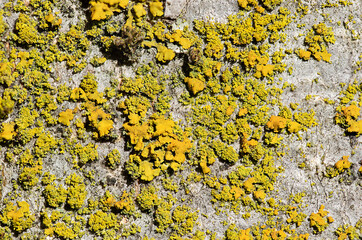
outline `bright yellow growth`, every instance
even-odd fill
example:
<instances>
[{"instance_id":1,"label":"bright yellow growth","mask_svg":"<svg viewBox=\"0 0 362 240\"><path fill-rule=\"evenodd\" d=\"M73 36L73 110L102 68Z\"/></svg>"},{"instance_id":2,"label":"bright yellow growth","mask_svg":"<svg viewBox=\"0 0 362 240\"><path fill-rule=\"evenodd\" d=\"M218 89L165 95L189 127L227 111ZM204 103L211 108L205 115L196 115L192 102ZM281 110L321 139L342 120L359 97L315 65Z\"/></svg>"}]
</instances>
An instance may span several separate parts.
<instances>
[{"instance_id":1,"label":"bright yellow growth","mask_svg":"<svg viewBox=\"0 0 362 240\"><path fill-rule=\"evenodd\" d=\"M147 13L142 4L141 3L137 3L139 4L134 5L133 9L134 11L134 15L135 13L136 18L140 18L145 15L147 14Z\"/></svg>"},{"instance_id":2,"label":"bright yellow growth","mask_svg":"<svg viewBox=\"0 0 362 240\"><path fill-rule=\"evenodd\" d=\"M8 140L8 141L13 139L13 138L16 134L15 130L14 129L15 123L13 122L9 122L11 123L2 123L2 130L0 134L0 139L4 140Z\"/></svg>"},{"instance_id":3,"label":"bright yellow growth","mask_svg":"<svg viewBox=\"0 0 362 240\"><path fill-rule=\"evenodd\" d=\"M288 121L287 125L288 129L289 132L292 133L296 133L301 129L301 125L299 123L292 121Z\"/></svg>"},{"instance_id":4,"label":"bright yellow growth","mask_svg":"<svg viewBox=\"0 0 362 240\"><path fill-rule=\"evenodd\" d=\"M119 7L124 9L128 4L129 0L99 0L97 1L90 1L91 9L90 7L91 12L91 16L92 20L101 20L106 19L113 15L113 12L118 12L120 11Z\"/></svg>"},{"instance_id":5,"label":"bright yellow growth","mask_svg":"<svg viewBox=\"0 0 362 240\"><path fill-rule=\"evenodd\" d=\"M326 216L327 216L328 213L329 212L324 210L324 205L321 205L320 209L319 209L318 213L311 213L310 218L310 226L314 228L315 230L315 232L320 232L325 230L325 229L328 225Z\"/></svg>"},{"instance_id":6,"label":"bright yellow growth","mask_svg":"<svg viewBox=\"0 0 362 240\"><path fill-rule=\"evenodd\" d=\"M184 80L188 87L188 88L194 95L200 92L205 89L205 84L202 80L195 78L185 77L185 79Z\"/></svg>"},{"instance_id":7,"label":"bright yellow growth","mask_svg":"<svg viewBox=\"0 0 362 240\"><path fill-rule=\"evenodd\" d=\"M175 52L173 50L169 49L166 47L162 45L158 45L157 48L158 51L156 56L157 60L163 63L164 63L171 60L175 57Z\"/></svg>"},{"instance_id":8,"label":"bright yellow growth","mask_svg":"<svg viewBox=\"0 0 362 240\"><path fill-rule=\"evenodd\" d=\"M97 125L97 127L100 137L104 137L103 136L108 134L111 129L113 129L113 121L111 120L101 120Z\"/></svg>"},{"instance_id":9,"label":"bright yellow growth","mask_svg":"<svg viewBox=\"0 0 362 240\"><path fill-rule=\"evenodd\" d=\"M311 52L310 51L302 50L304 49L299 49L298 54L299 57L304 60L309 60L311 56Z\"/></svg>"},{"instance_id":10,"label":"bright yellow growth","mask_svg":"<svg viewBox=\"0 0 362 240\"><path fill-rule=\"evenodd\" d=\"M58 121L64 125L68 126L70 125L70 121L73 120L74 117L73 112L71 109L67 109L66 111L62 112L59 113L59 116Z\"/></svg>"},{"instance_id":11,"label":"bright yellow growth","mask_svg":"<svg viewBox=\"0 0 362 240\"><path fill-rule=\"evenodd\" d=\"M155 17L162 16L163 14L163 6L161 2L155 1L157 2L151 2L149 3L149 7L151 14Z\"/></svg>"},{"instance_id":12,"label":"bright yellow growth","mask_svg":"<svg viewBox=\"0 0 362 240\"><path fill-rule=\"evenodd\" d=\"M326 51L328 50L324 50L324 51L319 52L321 51L315 53L314 56L315 57L317 61L324 60L326 62L330 62L331 54Z\"/></svg>"},{"instance_id":13,"label":"bright yellow growth","mask_svg":"<svg viewBox=\"0 0 362 240\"><path fill-rule=\"evenodd\" d=\"M351 167L351 162L348 161L349 156L343 156L342 159L335 163L335 165L336 169L340 172L344 172L347 169Z\"/></svg>"},{"instance_id":14,"label":"bright yellow growth","mask_svg":"<svg viewBox=\"0 0 362 240\"><path fill-rule=\"evenodd\" d=\"M171 35L167 34L166 35L167 38L169 38L170 42L177 42L185 49L189 49L192 45L192 43L190 39L182 36L183 35L183 31L178 29L179 30L175 30Z\"/></svg>"},{"instance_id":15,"label":"bright yellow growth","mask_svg":"<svg viewBox=\"0 0 362 240\"><path fill-rule=\"evenodd\" d=\"M135 150L138 151L142 150L144 147L144 145L143 140L146 139L146 140L150 139L151 136L148 131L149 125L146 123L145 123L141 125L133 125L133 126L128 123L126 123L122 125L126 131L128 131L129 137L130 135L131 144L135 145Z\"/></svg>"},{"instance_id":16,"label":"bright yellow growth","mask_svg":"<svg viewBox=\"0 0 362 240\"><path fill-rule=\"evenodd\" d=\"M175 122L172 120L170 119L158 118L154 120L155 130L155 131L153 134L153 136L158 136L163 135L161 136L166 136L171 134L172 136L173 132L173 129L175 125Z\"/></svg>"},{"instance_id":17,"label":"bright yellow growth","mask_svg":"<svg viewBox=\"0 0 362 240\"><path fill-rule=\"evenodd\" d=\"M149 181L154 180L152 179L160 174L160 169L153 169L153 164L147 161L142 161L140 164L139 168L141 175L141 179L147 181Z\"/></svg>"},{"instance_id":18,"label":"bright yellow growth","mask_svg":"<svg viewBox=\"0 0 362 240\"><path fill-rule=\"evenodd\" d=\"M347 107L342 107L342 111L344 116L346 117L347 121L347 122L351 119L357 119L360 115L360 108L355 105L351 105Z\"/></svg>"},{"instance_id":19,"label":"bright yellow growth","mask_svg":"<svg viewBox=\"0 0 362 240\"><path fill-rule=\"evenodd\" d=\"M267 127L275 132L278 132L283 129L287 126L287 119L284 118L279 116L271 116L271 117L268 123L267 122Z\"/></svg>"},{"instance_id":20,"label":"bright yellow growth","mask_svg":"<svg viewBox=\"0 0 362 240\"><path fill-rule=\"evenodd\" d=\"M16 207L13 203L9 203L3 211L3 215L0 216L0 220L2 223L11 225L14 231L19 232L21 232L31 227L35 219L35 216L30 214L29 209L29 205L27 202L23 201L18 201Z\"/></svg>"}]
</instances>

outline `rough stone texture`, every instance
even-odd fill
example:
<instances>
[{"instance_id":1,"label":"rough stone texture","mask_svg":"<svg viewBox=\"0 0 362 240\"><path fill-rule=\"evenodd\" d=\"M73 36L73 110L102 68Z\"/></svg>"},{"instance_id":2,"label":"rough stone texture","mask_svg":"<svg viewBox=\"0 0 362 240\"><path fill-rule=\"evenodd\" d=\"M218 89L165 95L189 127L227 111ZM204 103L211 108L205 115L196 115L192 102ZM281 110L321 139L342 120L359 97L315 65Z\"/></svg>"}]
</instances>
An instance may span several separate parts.
<instances>
[{"instance_id":1,"label":"rough stone texture","mask_svg":"<svg viewBox=\"0 0 362 240\"><path fill-rule=\"evenodd\" d=\"M301 192L306 192L303 202L309 205L302 211L308 216L313 212L317 212L322 203L335 221L320 235L311 235L309 239L336 239L332 230L343 224L355 225L362 216L362 201L361 176L357 173L362 157L362 136L353 138L344 135L344 130L334 123L335 109L337 105L326 105L322 99L327 98L338 101L338 95L341 90L340 83L348 83L362 79L362 72L353 73L354 66L362 49L361 39L352 40L350 30L346 30L342 25L338 26L337 21L343 22L351 14L355 16L356 23L351 27L361 34L362 30L361 4L360 0L354 0L352 6L320 9L320 1L304 1L311 9L310 13L301 21L307 25L301 29L297 28L297 23L293 21L285 32L288 36L288 41L283 45L272 46L294 49L302 46L304 37L297 35L304 33L316 23L323 21L328 22L320 14L329 14L332 22L327 25L332 27L336 37L336 43L329 46L328 51L332 54L331 63L319 62L312 60L304 62L294 55L287 56L285 62L294 69L290 76L286 71L279 76L296 86L296 91L285 91L281 97L281 101L286 105L297 102L302 109L314 108L319 125L312 128L303 134L303 141L298 141L285 135L284 141L286 152L285 156L277 160L277 165L282 165L286 171L281 173L275 186L278 191L272 193L287 204L289 195ZM192 200L189 206L194 210L200 210L198 221L200 229L209 229L217 233L217 237L221 239L227 227L220 222L236 223L238 228L245 229L266 218L257 213L252 213L251 218L245 220L235 213L215 215L215 210L210 203L210 190L200 183L194 183L189 186L191 194L185 196L182 191L174 195L178 199L185 197ZM216 0L165 0L165 17L179 20L172 22L176 28L180 27L179 18L183 19L191 26L194 19L225 22L230 14L236 14L239 8L235 0L220 1ZM103 91L109 84L110 79L114 78L118 79L121 74L130 78L140 63L136 63L131 66L119 66L116 61L111 60L95 70L91 66L75 76L69 71L64 70L64 66L59 66L59 76L63 80L72 78L73 85L78 85L84 72L93 71L99 82L98 91ZM139 189L138 182L128 183L123 168L112 171L104 167L104 162L100 161L84 168L88 170L95 170L97 180L110 182L113 193L119 194L124 190ZM337 178L329 179L322 176L326 166L332 165L344 155L350 155L350 160L353 164L349 183L339 183ZM98 150L101 160L114 147L122 153L122 163L127 161L129 154L125 146L124 134L119 130L120 138L114 143L101 145ZM50 170L60 176L72 170L65 160L56 156L44 160L44 171ZM162 240L162 235L155 234L155 227L149 214L143 213L141 218L135 221L142 229L142 233L129 239L139 239L146 234ZM175 120L180 120L185 123L185 116L190 109L177 105L176 101L182 90L178 89L170 89L173 97L171 110ZM16 169L9 168L5 174L3 181L2 197L11 191L11 180L17 177ZM224 176L236 167L229 168L218 162L211 167L217 176ZM87 186L88 195L99 196L103 194L105 190L100 187L94 188ZM40 192L30 192L26 198L35 206L37 200L40 196ZM292 1L285 1L282 5L294 12L298 4ZM114 125L115 129L121 129L124 119L119 115ZM84 19L83 10L70 5L76 15ZM305 220L299 230L310 232L309 221ZM177 61L167 68L169 72L180 67L181 63ZM191 171L187 168L178 174L186 176ZM297 168L300 162L305 162L307 166L303 169ZM96 47L90 51L95 55L101 54ZM309 100L304 100L307 95L314 96ZM306 156L304 160L301 156L302 150ZM208 214L208 218L204 217L201 213ZM150 56L142 56L141 59L146 59ZM311 143L311 147L307 147L307 142ZM89 236L82 239L93 239ZM318 78L318 83L312 80ZM353 150L355 154L351 155Z\"/></svg>"}]
</instances>

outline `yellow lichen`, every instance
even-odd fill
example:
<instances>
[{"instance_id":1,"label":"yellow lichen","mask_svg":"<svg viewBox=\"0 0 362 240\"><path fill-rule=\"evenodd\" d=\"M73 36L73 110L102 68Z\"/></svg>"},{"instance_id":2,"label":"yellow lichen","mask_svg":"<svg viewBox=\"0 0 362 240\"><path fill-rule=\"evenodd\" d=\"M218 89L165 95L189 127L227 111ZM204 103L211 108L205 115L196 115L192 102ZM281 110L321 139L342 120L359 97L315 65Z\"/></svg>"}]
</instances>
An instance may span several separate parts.
<instances>
[{"instance_id":1,"label":"yellow lichen","mask_svg":"<svg viewBox=\"0 0 362 240\"><path fill-rule=\"evenodd\" d=\"M275 132L278 132L283 129L287 126L287 119L284 118L279 116L271 116L271 117L267 124L267 127Z\"/></svg>"},{"instance_id":2,"label":"yellow lichen","mask_svg":"<svg viewBox=\"0 0 362 240\"><path fill-rule=\"evenodd\" d=\"M156 1L154 2L150 2L149 4L149 8L151 13L154 17L158 17L163 15L163 6L162 2Z\"/></svg>"},{"instance_id":3,"label":"yellow lichen","mask_svg":"<svg viewBox=\"0 0 362 240\"><path fill-rule=\"evenodd\" d=\"M175 57L175 52L172 50L162 45L158 45L157 48L158 51L156 56L157 60L164 63L171 60Z\"/></svg>"},{"instance_id":4,"label":"yellow lichen","mask_svg":"<svg viewBox=\"0 0 362 240\"><path fill-rule=\"evenodd\" d=\"M147 14L147 13L142 4L143 3L137 3L137 4L133 6L134 13L136 17L136 18L140 18Z\"/></svg>"},{"instance_id":5,"label":"yellow lichen","mask_svg":"<svg viewBox=\"0 0 362 240\"><path fill-rule=\"evenodd\" d=\"M59 116L58 121L64 125L68 126L70 125L70 121L73 120L74 116L73 114L73 110L69 109L65 110L67 111L61 112L60 111Z\"/></svg>"},{"instance_id":6,"label":"yellow lichen","mask_svg":"<svg viewBox=\"0 0 362 240\"><path fill-rule=\"evenodd\" d=\"M2 123L2 129L0 135L0 139L6 140L8 141L13 139L13 138L16 134L16 132L14 128L15 124L14 122L9 122L11 123Z\"/></svg>"},{"instance_id":7,"label":"yellow lichen","mask_svg":"<svg viewBox=\"0 0 362 240\"><path fill-rule=\"evenodd\" d=\"M344 172L347 169L351 167L351 162L348 161L349 156L343 156L342 159L335 163L335 165L336 169L340 172Z\"/></svg>"},{"instance_id":8,"label":"yellow lichen","mask_svg":"<svg viewBox=\"0 0 362 240\"><path fill-rule=\"evenodd\" d=\"M195 78L186 77L184 80L185 83L187 84L188 88L194 95L200 92L205 89L205 84L202 80Z\"/></svg>"}]
</instances>

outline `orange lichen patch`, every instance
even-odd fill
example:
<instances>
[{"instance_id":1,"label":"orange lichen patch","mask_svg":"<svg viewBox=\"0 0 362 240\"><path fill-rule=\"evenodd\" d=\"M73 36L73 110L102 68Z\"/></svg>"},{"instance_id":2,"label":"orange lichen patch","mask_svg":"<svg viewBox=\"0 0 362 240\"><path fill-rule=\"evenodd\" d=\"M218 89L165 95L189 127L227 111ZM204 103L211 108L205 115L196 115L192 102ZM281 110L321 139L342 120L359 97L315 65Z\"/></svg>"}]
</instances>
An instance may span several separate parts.
<instances>
[{"instance_id":1,"label":"orange lichen patch","mask_svg":"<svg viewBox=\"0 0 362 240\"><path fill-rule=\"evenodd\" d=\"M57 18L52 14L47 14L49 15L45 16L45 20L53 26L58 26L62 23L62 19L61 18Z\"/></svg>"},{"instance_id":2,"label":"orange lichen patch","mask_svg":"<svg viewBox=\"0 0 362 240\"><path fill-rule=\"evenodd\" d=\"M155 1L156 2L151 2L149 3L149 7L151 14L155 17L164 15L163 14L163 6L161 2Z\"/></svg>"},{"instance_id":3,"label":"orange lichen patch","mask_svg":"<svg viewBox=\"0 0 362 240\"><path fill-rule=\"evenodd\" d=\"M230 190L230 194L231 192L234 196L235 201L236 200L240 198L240 197L245 195L245 193L241 188L236 186L232 186Z\"/></svg>"},{"instance_id":4,"label":"orange lichen patch","mask_svg":"<svg viewBox=\"0 0 362 240\"><path fill-rule=\"evenodd\" d=\"M128 123L123 124L123 126L126 131L128 131L129 137L130 135L131 144L135 145L135 150L138 151L142 150L144 147L144 145L143 140L146 139L147 140L151 138L151 133L150 135L148 131L149 127L150 126L146 123L141 124L143 125L131 125Z\"/></svg>"},{"instance_id":5,"label":"orange lichen patch","mask_svg":"<svg viewBox=\"0 0 362 240\"><path fill-rule=\"evenodd\" d=\"M300 58L304 60L309 60L311 56L311 52L310 51L302 50L304 49L299 49L298 52L299 59Z\"/></svg>"},{"instance_id":6,"label":"orange lichen patch","mask_svg":"<svg viewBox=\"0 0 362 240\"><path fill-rule=\"evenodd\" d=\"M96 2L92 1L90 2L91 8L90 7L91 12L91 16L92 20L101 20L106 19L114 14L113 13L113 12L108 5L102 2Z\"/></svg>"},{"instance_id":7,"label":"orange lichen patch","mask_svg":"<svg viewBox=\"0 0 362 240\"><path fill-rule=\"evenodd\" d=\"M120 11L119 7L125 9L128 4L129 0L99 0L97 1L90 1L91 9L90 7L91 13L91 19L94 20L101 20L106 19L113 15L113 12L118 12Z\"/></svg>"},{"instance_id":8,"label":"orange lichen patch","mask_svg":"<svg viewBox=\"0 0 362 240\"><path fill-rule=\"evenodd\" d=\"M352 121L349 128L347 128L347 132L356 134L358 136L362 134L362 120L358 120L360 121Z\"/></svg>"},{"instance_id":9,"label":"orange lichen patch","mask_svg":"<svg viewBox=\"0 0 362 240\"><path fill-rule=\"evenodd\" d=\"M248 0L238 0L238 2L239 6L245 9L246 8L248 4Z\"/></svg>"},{"instance_id":10,"label":"orange lichen patch","mask_svg":"<svg viewBox=\"0 0 362 240\"><path fill-rule=\"evenodd\" d=\"M255 189L254 183L256 183L256 181L255 177L252 177L248 179L243 183L243 186L246 191L246 192L250 193L251 192Z\"/></svg>"},{"instance_id":11,"label":"orange lichen patch","mask_svg":"<svg viewBox=\"0 0 362 240\"><path fill-rule=\"evenodd\" d=\"M70 125L70 121L73 120L74 117L73 112L71 109L67 109L66 111L62 112L59 113L59 116L58 121L64 125L68 126Z\"/></svg>"},{"instance_id":12,"label":"orange lichen patch","mask_svg":"<svg viewBox=\"0 0 362 240\"><path fill-rule=\"evenodd\" d=\"M13 139L13 138L16 134L15 130L14 129L15 123L13 122L9 122L11 123L2 123L2 130L0 134L0 139L4 140L8 140L8 141Z\"/></svg>"},{"instance_id":13,"label":"orange lichen patch","mask_svg":"<svg viewBox=\"0 0 362 240\"><path fill-rule=\"evenodd\" d=\"M108 101L106 100L108 99L103 98L103 93L98 93L100 92L96 91L92 93L88 93L87 96L89 100L95 102L97 104L102 104Z\"/></svg>"},{"instance_id":14,"label":"orange lichen patch","mask_svg":"<svg viewBox=\"0 0 362 240\"><path fill-rule=\"evenodd\" d=\"M161 162L163 162L165 157L165 151L160 149L156 150L156 148L159 148L163 146L157 141L147 145L142 151L141 156L145 158L150 158L154 160L155 160L155 167L159 167Z\"/></svg>"},{"instance_id":15,"label":"orange lichen patch","mask_svg":"<svg viewBox=\"0 0 362 240\"><path fill-rule=\"evenodd\" d=\"M246 67L254 67L257 63L259 61L259 57L256 53L256 52L252 50L250 51L249 51L247 56L244 60L244 63Z\"/></svg>"},{"instance_id":16,"label":"orange lichen patch","mask_svg":"<svg viewBox=\"0 0 362 240\"><path fill-rule=\"evenodd\" d=\"M351 167L351 162L348 161L349 156L343 156L342 159L335 163L335 167L339 172L343 172L347 169Z\"/></svg>"},{"instance_id":17,"label":"orange lichen patch","mask_svg":"<svg viewBox=\"0 0 362 240\"><path fill-rule=\"evenodd\" d=\"M185 77L184 82L187 84L188 88L194 95L200 92L205 89L205 84L202 80L195 78Z\"/></svg>"},{"instance_id":18,"label":"orange lichen patch","mask_svg":"<svg viewBox=\"0 0 362 240\"><path fill-rule=\"evenodd\" d=\"M347 121L347 122L351 119L357 119L360 115L360 108L355 105L351 105L347 107L342 107L342 111L344 116L346 117Z\"/></svg>"},{"instance_id":19,"label":"orange lichen patch","mask_svg":"<svg viewBox=\"0 0 362 240\"><path fill-rule=\"evenodd\" d=\"M272 229L266 229L262 231L262 238L260 239L282 239L282 240L286 239L287 235L286 234L283 230L278 230L274 228Z\"/></svg>"},{"instance_id":20,"label":"orange lichen patch","mask_svg":"<svg viewBox=\"0 0 362 240\"><path fill-rule=\"evenodd\" d=\"M225 112L225 113L227 116L231 116L233 113L235 109L235 106L229 105L231 106L228 106Z\"/></svg>"},{"instance_id":21,"label":"orange lichen patch","mask_svg":"<svg viewBox=\"0 0 362 240\"><path fill-rule=\"evenodd\" d=\"M153 164L147 161L143 161L140 163L139 170L141 174L141 179L146 181L150 181L154 179L153 178L159 175L160 171L160 169L153 169Z\"/></svg>"},{"instance_id":22,"label":"orange lichen patch","mask_svg":"<svg viewBox=\"0 0 362 240\"><path fill-rule=\"evenodd\" d=\"M256 146L258 146L258 141L254 140L256 139L247 140L247 139L245 136L242 140L242 147L241 152L245 154L251 153L252 149L255 149Z\"/></svg>"},{"instance_id":23,"label":"orange lichen patch","mask_svg":"<svg viewBox=\"0 0 362 240\"><path fill-rule=\"evenodd\" d=\"M270 64L264 65L258 64L256 67L256 71L254 75L257 78L259 78L273 75L273 71L275 67L274 65L268 65Z\"/></svg>"},{"instance_id":24,"label":"orange lichen patch","mask_svg":"<svg viewBox=\"0 0 362 240\"><path fill-rule=\"evenodd\" d=\"M113 129L113 121L111 120L102 120L97 124L97 128L99 132L100 137L101 137L108 134L111 129Z\"/></svg>"},{"instance_id":25,"label":"orange lichen patch","mask_svg":"<svg viewBox=\"0 0 362 240\"><path fill-rule=\"evenodd\" d=\"M243 108L239 110L238 115L240 117L244 116L248 113L248 109L247 108Z\"/></svg>"},{"instance_id":26,"label":"orange lichen patch","mask_svg":"<svg viewBox=\"0 0 362 240\"><path fill-rule=\"evenodd\" d=\"M129 119L129 124L135 125L133 124L138 124L141 118L142 117L137 114L131 113L131 115L130 113L128 117Z\"/></svg>"},{"instance_id":27,"label":"orange lichen patch","mask_svg":"<svg viewBox=\"0 0 362 240\"><path fill-rule=\"evenodd\" d=\"M113 7L117 7L126 8L127 4L128 6L129 0L100 0L100 1L109 5Z\"/></svg>"},{"instance_id":28,"label":"orange lichen patch","mask_svg":"<svg viewBox=\"0 0 362 240\"><path fill-rule=\"evenodd\" d=\"M316 52L313 56L315 57L315 59L319 61L323 59L324 61L329 62L330 62L331 54L326 51L328 50L326 50L319 52L320 51Z\"/></svg>"},{"instance_id":29,"label":"orange lichen patch","mask_svg":"<svg viewBox=\"0 0 362 240\"><path fill-rule=\"evenodd\" d=\"M320 209L319 209L318 213L311 213L310 218L310 226L314 228L315 230L315 232L320 232L325 230L325 229L328 225L326 216L327 216L328 213L329 212L324 210L324 205L321 205Z\"/></svg>"},{"instance_id":30,"label":"orange lichen patch","mask_svg":"<svg viewBox=\"0 0 362 240\"><path fill-rule=\"evenodd\" d=\"M293 133L297 133L299 130L300 132L301 126L302 128L301 124L298 123L294 121L289 121L288 120L287 125L288 132Z\"/></svg>"},{"instance_id":31,"label":"orange lichen patch","mask_svg":"<svg viewBox=\"0 0 362 240\"><path fill-rule=\"evenodd\" d=\"M287 119L284 118L279 116L271 116L271 117L267 124L267 127L275 132L278 132L283 129L287 126Z\"/></svg>"},{"instance_id":32,"label":"orange lichen patch","mask_svg":"<svg viewBox=\"0 0 362 240\"><path fill-rule=\"evenodd\" d=\"M231 224L227 230L226 233L226 239L229 240L252 240L253 238L251 232L250 233L251 229L250 228L243 230L245 229L240 229L236 228L235 224Z\"/></svg>"},{"instance_id":33,"label":"orange lichen patch","mask_svg":"<svg viewBox=\"0 0 362 240\"><path fill-rule=\"evenodd\" d=\"M11 224L13 229L18 232L21 232L25 230L30 227L33 223L35 219L34 215L30 215L29 209L29 205L27 202L23 201L18 201L16 206L10 202L4 210L3 216L1 216L1 220L7 222L9 221Z\"/></svg>"},{"instance_id":34,"label":"orange lichen patch","mask_svg":"<svg viewBox=\"0 0 362 240\"><path fill-rule=\"evenodd\" d=\"M171 165L171 167L176 168L175 170L179 167L178 166L186 160L186 158L185 154L189 152L191 149L192 145L191 140L185 137L183 141L178 140L170 137L169 136L163 137L162 136L159 138L159 142L163 145L167 143L168 143L165 156L165 160L174 162L174 165Z\"/></svg>"},{"instance_id":35,"label":"orange lichen patch","mask_svg":"<svg viewBox=\"0 0 362 240\"><path fill-rule=\"evenodd\" d=\"M327 218L328 223L330 223L334 222L334 219L330 216L328 217Z\"/></svg>"},{"instance_id":36,"label":"orange lichen patch","mask_svg":"<svg viewBox=\"0 0 362 240\"><path fill-rule=\"evenodd\" d=\"M172 135L173 133L173 129L175 125L175 122L172 120L170 119L158 118L153 121L155 127L155 131L153 134L153 136L158 136L163 135L161 136Z\"/></svg>"},{"instance_id":37,"label":"orange lichen patch","mask_svg":"<svg viewBox=\"0 0 362 240\"><path fill-rule=\"evenodd\" d=\"M259 191L255 191L254 190L253 195L255 198L257 200L261 202L265 199L266 195L265 191L261 190L257 190Z\"/></svg>"},{"instance_id":38,"label":"orange lichen patch","mask_svg":"<svg viewBox=\"0 0 362 240\"><path fill-rule=\"evenodd\" d=\"M157 60L164 63L171 60L175 57L175 52L172 50L160 44L157 47L157 49L158 51L156 56Z\"/></svg>"}]
</instances>

